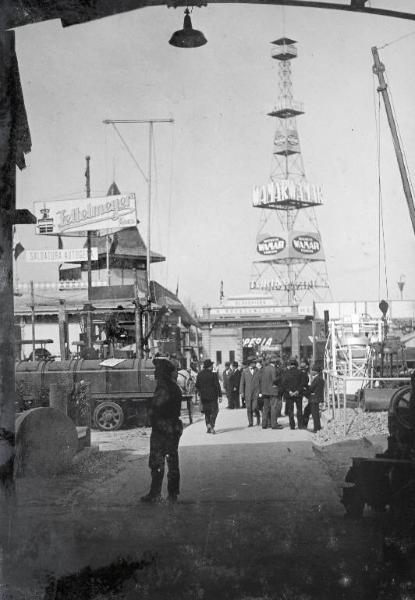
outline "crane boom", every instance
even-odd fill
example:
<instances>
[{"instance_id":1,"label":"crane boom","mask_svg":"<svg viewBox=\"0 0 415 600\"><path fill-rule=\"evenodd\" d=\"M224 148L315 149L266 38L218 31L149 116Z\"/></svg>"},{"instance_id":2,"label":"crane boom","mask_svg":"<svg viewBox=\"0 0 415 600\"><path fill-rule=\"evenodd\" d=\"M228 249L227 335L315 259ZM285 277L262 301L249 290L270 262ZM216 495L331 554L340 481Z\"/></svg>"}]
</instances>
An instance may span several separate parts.
<instances>
[{"instance_id":1,"label":"crane boom","mask_svg":"<svg viewBox=\"0 0 415 600\"><path fill-rule=\"evenodd\" d=\"M389 126L391 131L393 142L406 200L408 207L412 226L415 234L415 208L412 190L405 163L404 158L399 139L398 132L388 92L388 88L384 76L385 66L380 60L377 47L372 47L372 53L374 61L373 72L378 77L379 83L377 90L382 96L384 103Z\"/></svg>"}]
</instances>

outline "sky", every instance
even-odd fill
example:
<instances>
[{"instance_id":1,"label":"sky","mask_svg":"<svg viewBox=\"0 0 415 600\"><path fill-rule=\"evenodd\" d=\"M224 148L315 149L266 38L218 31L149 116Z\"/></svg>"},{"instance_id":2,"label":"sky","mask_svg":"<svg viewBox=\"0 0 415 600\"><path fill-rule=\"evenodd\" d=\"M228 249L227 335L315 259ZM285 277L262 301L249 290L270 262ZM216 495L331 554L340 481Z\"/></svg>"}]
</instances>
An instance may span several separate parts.
<instances>
[{"instance_id":1,"label":"sky","mask_svg":"<svg viewBox=\"0 0 415 600\"><path fill-rule=\"evenodd\" d=\"M333 300L399 299L398 279L405 277L404 299L415 299L415 241L383 105L378 113L377 79L373 76L371 46L378 46L386 72L408 164L413 169L415 154L413 57L415 53L415 21L315 9L242 4L215 4L192 11L193 28L202 30L209 42L199 49L178 49L167 44L172 32L182 27L184 10L161 7L147 8L65 29L55 20L16 29L16 48L32 140L32 152L26 156L27 168L17 175L17 206L31 209L35 201L85 197L85 155L91 156L91 195L104 196L114 178L121 192L136 192L140 233L147 238L147 183L110 125L103 125L103 119L174 119L174 125L162 123L154 125L153 182L151 248L167 256L167 262L153 267L151 276L174 291L179 282L179 296L199 307L218 304L221 280L226 296L248 293L261 211L252 207L252 187L267 183L274 164L272 150L276 122L266 114L274 107L278 96L278 62L271 58L272 41L285 35L297 41L298 58L291 63L294 97L305 104L305 114L297 119L305 170L309 181L323 186L324 204L316 210L326 258ZM148 169L148 125L144 124L118 125L121 133L144 172ZM17 263L19 281L56 280L57 266L27 264L23 253ZM35 235L33 226L18 226L18 237L26 249L57 248L56 238ZM379 201L382 197L385 251L379 252ZM395 1L392 8L413 11L413 1ZM390 7L391 3L378 1L371 6ZM68 240L67 245L80 245L80 241Z\"/></svg>"}]
</instances>

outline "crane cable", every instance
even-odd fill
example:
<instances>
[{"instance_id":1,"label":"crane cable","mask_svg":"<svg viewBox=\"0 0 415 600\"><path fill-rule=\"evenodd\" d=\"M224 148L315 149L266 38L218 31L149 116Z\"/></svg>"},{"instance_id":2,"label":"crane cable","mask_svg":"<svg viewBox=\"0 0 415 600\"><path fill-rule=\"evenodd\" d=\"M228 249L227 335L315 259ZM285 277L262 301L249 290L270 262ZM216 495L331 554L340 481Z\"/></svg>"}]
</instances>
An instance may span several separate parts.
<instances>
[{"instance_id":1,"label":"crane cable","mask_svg":"<svg viewBox=\"0 0 415 600\"><path fill-rule=\"evenodd\" d=\"M376 89L374 76L373 79L374 106L377 144L377 159L378 181L378 298L380 301L381 295L381 260L382 248L383 252L384 273L386 292L386 297L388 300L389 296L387 269L387 264L385 238L383 214L383 201L382 194L381 171L381 148L380 125L381 110L380 109L380 95L378 95L378 103L376 106L376 98L375 91Z\"/></svg>"}]
</instances>

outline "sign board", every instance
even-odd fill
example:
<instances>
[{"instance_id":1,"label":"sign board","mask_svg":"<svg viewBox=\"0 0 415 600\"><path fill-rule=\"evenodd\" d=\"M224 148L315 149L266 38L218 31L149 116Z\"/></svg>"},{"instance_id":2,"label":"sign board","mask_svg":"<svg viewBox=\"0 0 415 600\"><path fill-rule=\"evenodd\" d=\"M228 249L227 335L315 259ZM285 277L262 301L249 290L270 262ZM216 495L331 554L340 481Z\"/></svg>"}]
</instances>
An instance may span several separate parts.
<instances>
[{"instance_id":1,"label":"sign board","mask_svg":"<svg viewBox=\"0 0 415 600\"><path fill-rule=\"evenodd\" d=\"M281 340L285 338L289 331L289 326L283 327L276 328L272 327L268 328L243 328L242 337L242 348L256 348L262 351L275 352L281 351L282 343L281 345Z\"/></svg>"},{"instance_id":2,"label":"sign board","mask_svg":"<svg viewBox=\"0 0 415 600\"><path fill-rule=\"evenodd\" d=\"M288 130L287 132L283 131L277 132L274 139L274 153L279 154L287 155L300 152L300 147L298 135L297 131L293 130Z\"/></svg>"},{"instance_id":3,"label":"sign board","mask_svg":"<svg viewBox=\"0 0 415 600\"><path fill-rule=\"evenodd\" d=\"M284 237L280 236L272 236L268 234L262 234L257 241L257 251L261 256L265 256L268 262L277 261L283 259L300 259L305 262L310 261L319 261L324 260L324 254L322 246L321 237L318 232L309 232L291 231L288 233L283 233Z\"/></svg>"},{"instance_id":4,"label":"sign board","mask_svg":"<svg viewBox=\"0 0 415 600\"><path fill-rule=\"evenodd\" d=\"M116 195L94 198L86 198L73 200L47 201L39 201L34 203L34 213L37 220L36 233L42 235L77 235L84 234L88 231L95 231L119 229L135 226L137 222L136 209L136 199L134 193Z\"/></svg>"},{"instance_id":5,"label":"sign board","mask_svg":"<svg viewBox=\"0 0 415 600\"><path fill-rule=\"evenodd\" d=\"M275 255L281 253L286 247L287 243L285 239L279 236L270 236L265 234L257 241L257 252L262 255L268 256L269 255Z\"/></svg>"},{"instance_id":6,"label":"sign board","mask_svg":"<svg viewBox=\"0 0 415 600\"><path fill-rule=\"evenodd\" d=\"M314 205L322 204L323 196L321 186L309 183L305 181L297 181L285 179L283 180L271 181L266 185L254 187L253 194L253 206L261 206L266 207L270 205L276 206L290 202L299 202Z\"/></svg>"},{"instance_id":7,"label":"sign board","mask_svg":"<svg viewBox=\"0 0 415 600\"><path fill-rule=\"evenodd\" d=\"M273 291L279 291L288 292L312 290L318 288L328 288L328 282L321 280L302 280L290 281L287 279L267 279L264 278L256 280L250 280L250 290Z\"/></svg>"},{"instance_id":8,"label":"sign board","mask_svg":"<svg viewBox=\"0 0 415 600\"><path fill-rule=\"evenodd\" d=\"M81 248L73 249L67 248L69 249L54 249L32 250L26 250L25 254L26 262L34 263L43 262L52 262L61 263L68 262L73 263L86 261L88 260L86 248ZM98 247L91 247L91 260L95 261L98 260Z\"/></svg>"}]
</instances>

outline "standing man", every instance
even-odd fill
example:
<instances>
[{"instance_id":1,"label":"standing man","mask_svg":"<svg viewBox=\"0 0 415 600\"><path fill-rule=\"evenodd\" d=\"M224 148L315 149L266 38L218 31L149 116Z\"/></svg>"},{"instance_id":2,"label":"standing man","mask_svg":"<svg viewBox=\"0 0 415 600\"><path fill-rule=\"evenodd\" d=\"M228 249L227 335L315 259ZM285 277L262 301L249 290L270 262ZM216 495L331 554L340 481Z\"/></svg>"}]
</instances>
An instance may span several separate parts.
<instances>
[{"instance_id":1,"label":"standing man","mask_svg":"<svg viewBox=\"0 0 415 600\"><path fill-rule=\"evenodd\" d=\"M231 369L229 375L228 384L229 388L230 406L231 409L240 409L239 394L241 376L241 371L239 368L238 362L234 361L232 364Z\"/></svg>"},{"instance_id":2,"label":"standing man","mask_svg":"<svg viewBox=\"0 0 415 600\"><path fill-rule=\"evenodd\" d=\"M282 429L282 426L278 422L278 418L281 413L282 402L277 383L276 365L273 358L266 357L265 362L265 366L263 367L261 381L261 390L263 402L262 427L264 429L271 427L274 429Z\"/></svg>"},{"instance_id":3,"label":"standing man","mask_svg":"<svg viewBox=\"0 0 415 600\"><path fill-rule=\"evenodd\" d=\"M176 503L180 490L180 478L178 449L179 441L183 431L183 425L180 419L182 392L175 381L176 369L174 364L166 358L159 357L154 359L156 386L150 411L152 431L150 439L150 448L149 465L151 472L151 485L149 493L141 498L141 502L156 503L161 500L161 493L165 467L165 461L167 458L168 473L167 477L168 501L172 503Z\"/></svg>"},{"instance_id":4,"label":"standing man","mask_svg":"<svg viewBox=\"0 0 415 600\"><path fill-rule=\"evenodd\" d=\"M230 409L231 407L230 397L229 386L229 377L231 370L231 366L229 361L225 363L224 367L225 366L224 370L222 374L222 386L226 394L228 401L227 408Z\"/></svg>"},{"instance_id":5,"label":"standing man","mask_svg":"<svg viewBox=\"0 0 415 600\"><path fill-rule=\"evenodd\" d=\"M258 409L258 397L260 393L260 378L258 374L255 378L256 364L256 358L254 358L249 361L249 366L243 370L241 375L239 393L240 393L241 401L245 403L247 411L248 421L248 427L253 427L253 417L256 416L257 421L257 425L260 425L260 413Z\"/></svg>"},{"instance_id":6,"label":"standing man","mask_svg":"<svg viewBox=\"0 0 415 600\"><path fill-rule=\"evenodd\" d=\"M222 402L222 393L217 372L213 372L213 363L210 359L206 359L203 364L203 370L198 373L195 386L196 391L200 398L202 409L205 415L205 421L207 428L207 433L215 434L215 424L219 409L217 401Z\"/></svg>"},{"instance_id":7,"label":"standing man","mask_svg":"<svg viewBox=\"0 0 415 600\"><path fill-rule=\"evenodd\" d=\"M283 394L286 404L286 413L289 418L290 429L295 429L294 410L294 404L296 405L297 413L297 425L299 429L302 427L302 400L304 385L304 378L298 367L298 363L296 359L291 359L287 369L282 379L282 388Z\"/></svg>"},{"instance_id":8,"label":"standing man","mask_svg":"<svg viewBox=\"0 0 415 600\"><path fill-rule=\"evenodd\" d=\"M314 370L316 374L311 383L309 390L310 393L308 403L304 410L303 423L305 428L307 428L310 415L311 414L314 426L313 431L315 433L321 429L319 404L324 402L324 397L325 383L321 366L315 366Z\"/></svg>"}]
</instances>

